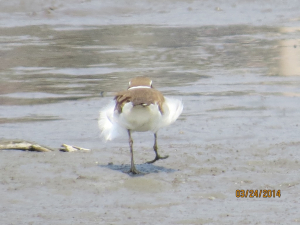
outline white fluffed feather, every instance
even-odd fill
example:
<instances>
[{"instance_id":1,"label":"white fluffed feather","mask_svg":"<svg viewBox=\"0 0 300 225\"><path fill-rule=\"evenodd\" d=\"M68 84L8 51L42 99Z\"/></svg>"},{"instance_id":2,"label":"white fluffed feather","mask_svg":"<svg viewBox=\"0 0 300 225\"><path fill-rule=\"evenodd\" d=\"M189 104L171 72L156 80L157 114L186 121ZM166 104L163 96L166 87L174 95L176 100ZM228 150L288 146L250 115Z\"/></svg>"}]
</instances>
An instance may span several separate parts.
<instances>
[{"instance_id":1,"label":"white fluffed feather","mask_svg":"<svg viewBox=\"0 0 300 225\"><path fill-rule=\"evenodd\" d=\"M148 131L157 132L160 128L165 127L175 122L181 113L183 109L183 105L181 100L165 97L165 101L163 105L163 115L160 113L157 105L149 105L148 107L138 106L133 107L131 103L127 103L123 106L122 113L119 115L117 111L114 111L115 107L115 102L112 102L103 108L100 112L100 116L98 122L99 127L101 131L101 137L105 140L111 140L121 135L126 134L126 130L129 129L133 131Z\"/></svg>"},{"instance_id":2,"label":"white fluffed feather","mask_svg":"<svg viewBox=\"0 0 300 225\"><path fill-rule=\"evenodd\" d=\"M126 129L125 129L119 125L114 117L115 102L113 100L112 102L105 106L100 112L99 120L98 121L98 125L101 131L101 138L105 140L105 141L110 140L112 140L117 137L123 134L124 133L126 133Z\"/></svg>"},{"instance_id":3,"label":"white fluffed feather","mask_svg":"<svg viewBox=\"0 0 300 225\"><path fill-rule=\"evenodd\" d=\"M183 104L181 100L167 97L165 97L165 101L163 107L164 112L163 117L163 127L167 126L175 122L177 119L181 114L183 110Z\"/></svg>"}]
</instances>

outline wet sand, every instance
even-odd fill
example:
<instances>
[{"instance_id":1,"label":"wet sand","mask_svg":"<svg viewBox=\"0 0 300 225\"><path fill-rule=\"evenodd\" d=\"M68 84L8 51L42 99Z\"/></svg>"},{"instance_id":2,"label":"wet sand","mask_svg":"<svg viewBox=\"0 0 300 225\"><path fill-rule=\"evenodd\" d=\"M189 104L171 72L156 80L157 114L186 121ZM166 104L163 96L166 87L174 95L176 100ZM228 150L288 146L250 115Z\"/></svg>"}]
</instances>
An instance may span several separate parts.
<instances>
[{"instance_id":1,"label":"wet sand","mask_svg":"<svg viewBox=\"0 0 300 225\"><path fill-rule=\"evenodd\" d=\"M0 138L29 140L57 149L64 143L92 149L92 151L67 153L56 151L48 153L13 151L0 151L0 178L0 224L251 224L298 224L300 220L299 212L299 151L300 59L298 3L247 2L235 3L184 1L157 3L144 1L131 7L125 1L118 4L114 2L79 1L73 4L57 1L47 4L26 5L15 1L1 5L0 14ZM181 98L184 103L184 110L178 121L158 133L159 150L162 155L169 154L169 158L150 165L144 163L153 158L153 135L149 133L133 133L136 168L146 174L139 176L130 176L126 172L131 164L127 136L105 143L100 140L97 122L99 110L112 99L113 93L126 88L130 77L141 75L151 77L155 87L166 95ZM236 190L280 190L282 195L269 198L258 197L236 198Z\"/></svg>"}]
</instances>

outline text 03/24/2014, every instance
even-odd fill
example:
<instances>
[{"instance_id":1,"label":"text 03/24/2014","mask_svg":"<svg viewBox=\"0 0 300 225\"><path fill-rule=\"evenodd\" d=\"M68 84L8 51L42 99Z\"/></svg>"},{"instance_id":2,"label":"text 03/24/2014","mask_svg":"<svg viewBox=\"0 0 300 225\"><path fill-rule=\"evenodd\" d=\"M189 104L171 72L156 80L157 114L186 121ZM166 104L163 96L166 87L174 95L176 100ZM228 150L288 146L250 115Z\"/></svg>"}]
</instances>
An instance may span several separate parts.
<instances>
[{"instance_id":1,"label":"text 03/24/2014","mask_svg":"<svg viewBox=\"0 0 300 225\"><path fill-rule=\"evenodd\" d=\"M281 195L281 190L247 190L236 190L236 197L239 198L248 198L246 197L252 198L256 197L257 198L269 198L274 197L272 198L279 197L280 199Z\"/></svg>"}]
</instances>

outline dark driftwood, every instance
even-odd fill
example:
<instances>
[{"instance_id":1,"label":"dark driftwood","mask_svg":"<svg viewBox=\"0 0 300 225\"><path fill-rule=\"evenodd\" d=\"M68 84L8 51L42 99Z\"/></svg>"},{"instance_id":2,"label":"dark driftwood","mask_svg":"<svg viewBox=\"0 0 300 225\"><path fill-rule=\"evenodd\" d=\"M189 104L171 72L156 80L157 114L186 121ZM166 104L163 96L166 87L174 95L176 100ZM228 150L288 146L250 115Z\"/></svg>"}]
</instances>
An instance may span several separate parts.
<instances>
[{"instance_id":1,"label":"dark driftwood","mask_svg":"<svg viewBox=\"0 0 300 225\"><path fill-rule=\"evenodd\" d=\"M53 150L47 147L42 146L37 144L19 140L3 140L5 141L0 141L0 150L15 150L32 151L45 152L49 152L53 151Z\"/></svg>"},{"instance_id":2,"label":"dark driftwood","mask_svg":"<svg viewBox=\"0 0 300 225\"><path fill-rule=\"evenodd\" d=\"M29 151L46 152L50 152L54 151L53 149L33 143L27 141L19 140L0 140L0 150L18 150ZM66 152L83 151L90 151L90 149L88 149L80 147L64 144L62 144L61 148L58 150Z\"/></svg>"}]
</instances>

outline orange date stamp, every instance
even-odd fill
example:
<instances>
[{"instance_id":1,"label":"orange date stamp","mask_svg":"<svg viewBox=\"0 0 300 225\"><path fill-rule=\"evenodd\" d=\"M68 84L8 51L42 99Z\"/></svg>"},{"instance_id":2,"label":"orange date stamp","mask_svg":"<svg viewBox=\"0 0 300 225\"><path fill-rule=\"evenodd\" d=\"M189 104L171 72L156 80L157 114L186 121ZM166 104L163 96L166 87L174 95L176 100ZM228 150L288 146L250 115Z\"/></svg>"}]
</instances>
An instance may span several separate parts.
<instances>
[{"instance_id":1,"label":"orange date stamp","mask_svg":"<svg viewBox=\"0 0 300 225\"><path fill-rule=\"evenodd\" d=\"M239 198L255 198L253 197L260 198L273 198L277 197L280 198L281 196L281 190L247 190L236 190L236 197Z\"/></svg>"}]
</instances>

